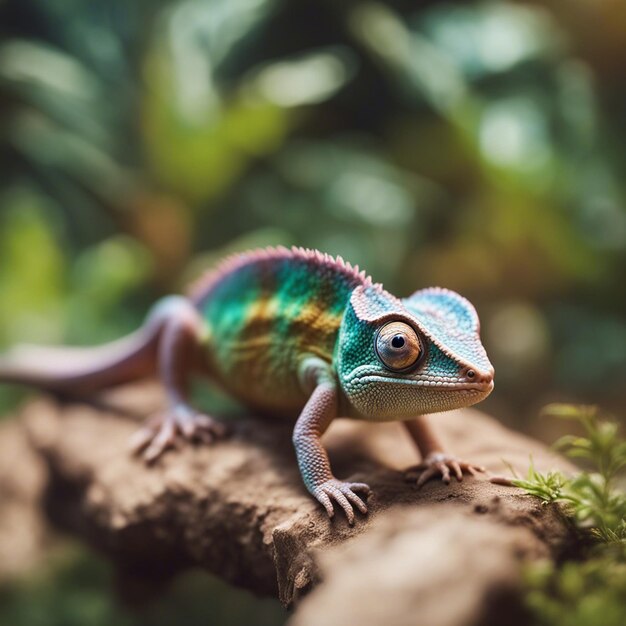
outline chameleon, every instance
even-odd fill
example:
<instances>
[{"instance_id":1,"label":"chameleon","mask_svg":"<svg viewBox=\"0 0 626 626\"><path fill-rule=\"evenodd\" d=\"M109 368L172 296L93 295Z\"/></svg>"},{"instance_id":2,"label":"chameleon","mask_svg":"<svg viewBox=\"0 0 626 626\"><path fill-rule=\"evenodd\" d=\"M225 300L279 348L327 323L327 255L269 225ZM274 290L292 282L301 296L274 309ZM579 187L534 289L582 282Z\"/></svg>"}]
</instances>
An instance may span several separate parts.
<instances>
[{"instance_id":1,"label":"chameleon","mask_svg":"<svg viewBox=\"0 0 626 626\"><path fill-rule=\"evenodd\" d=\"M337 505L353 525L356 510L366 515L370 486L361 482L343 481L335 477L321 439L333 420L339 416L372 422L401 421L423 457L416 483L420 487L435 476L449 484L452 474L461 482L464 473L475 475L486 469L447 454L424 415L473 405L487 397L494 387L494 370L481 343L479 319L473 304L459 294L439 287L421 289L406 298L396 298L357 266L314 249L276 247L253 250L228 257L192 284L185 296L167 296L156 303L139 329L123 339L94 348L15 348L0 360L0 382L31 385L53 392L86 394L150 376L158 376L166 392L167 409L149 418L131 440L132 449L150 463L180 439L211 442L225 435L224 424L190 405L189 384L193 374L207 376L257 414L295 419L292 439L304 486L332 518Z\"/></svg>"}]
</instances>

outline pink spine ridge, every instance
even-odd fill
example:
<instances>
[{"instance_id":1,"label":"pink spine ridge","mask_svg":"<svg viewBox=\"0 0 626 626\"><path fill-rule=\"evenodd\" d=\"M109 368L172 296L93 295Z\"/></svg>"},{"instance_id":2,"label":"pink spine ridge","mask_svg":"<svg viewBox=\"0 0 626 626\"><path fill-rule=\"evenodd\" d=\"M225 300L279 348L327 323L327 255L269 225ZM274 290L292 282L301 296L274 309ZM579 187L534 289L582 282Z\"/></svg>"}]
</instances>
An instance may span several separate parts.
<instances>
[{"instance_id":1,"label":"pink spine ridge","mask_svg":"<svg viewBox=\"0 0 626 626\"><path fill-rule=\"evenodd\" d=\"M227 276L233 272L246 266L261 261L285 260L290 259L299 260L338 271L354 283L355 287L361 285L365 287L371 286L382 287L378 284L374 284L370 276L363 270L359 270L358 265L353 265L346 261L340 256L335 257L317 250L293 246L291 249L283 246L276 246L256 249L227 256L214 268L208 271L190 285L188 292L189 297L195 302L200 302Z\"/></svg>"}]
</instances>

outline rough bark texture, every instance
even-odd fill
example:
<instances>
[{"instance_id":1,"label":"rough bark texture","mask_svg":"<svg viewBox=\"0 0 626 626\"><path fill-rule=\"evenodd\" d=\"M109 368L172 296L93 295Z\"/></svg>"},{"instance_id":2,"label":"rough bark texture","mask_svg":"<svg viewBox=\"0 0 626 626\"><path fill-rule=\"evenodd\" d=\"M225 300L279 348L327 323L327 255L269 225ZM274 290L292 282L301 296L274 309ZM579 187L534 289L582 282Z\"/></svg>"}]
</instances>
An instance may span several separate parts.
<instances>
[{"instance_id":1,"label":"rough bark texture","mask_svg":"<svg viewBox=\"0 0 626 626\"><path fill-rule=\"evenodd\" d=\"M369 500L370 513L351 528L339 511L332 521L306 493L299 475L291 442L291 424L245 419L233 424L229 438L212 446L188 446L168 453L151 468L128 454L127 440L139 424L127 414L148 413L160 407L161 396L154 386L134 386L107 395L106 401L125 408L127 415L107 409L41 399L26 406L20 417L25 439L14 425L0 433L0 495L17 482L23 484L1 503L2 534L16 535L5 512L26 498L44 498L46 511L57 524L103 550L131 577L167 578L183 567L197 564L236 584L263 594L275 594L288 606L313 589L299 605L292 619L293 626L368 624L447 626L515 623L521 566L524 560L557 555L567 547L572 537L557 512L513 489L472 478L447 486L434 480L420 490L404 481L402 470L419 460L401 424L370 425L341 420L332 425L325 439L337 477L369 483L375 493ZM448 449L466 460L485 465L493 473L508 473L504 460L525 474L531 454L538 469L571 467L535 441L510 431L477 410L466 410L431 416ZM31 478L11 476L11 466L32 466ZM31 527L21 529L22 535L42 535L34 516Z\"/></svg>"}]
</instances>

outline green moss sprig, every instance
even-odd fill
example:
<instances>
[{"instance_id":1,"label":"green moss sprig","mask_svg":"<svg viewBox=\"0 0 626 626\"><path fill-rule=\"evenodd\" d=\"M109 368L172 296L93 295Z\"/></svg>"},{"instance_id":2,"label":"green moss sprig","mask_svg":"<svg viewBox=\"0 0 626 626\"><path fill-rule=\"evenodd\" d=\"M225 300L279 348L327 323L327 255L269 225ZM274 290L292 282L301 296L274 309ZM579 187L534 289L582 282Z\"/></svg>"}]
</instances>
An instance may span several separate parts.
<instances>
[{"instance_id":1,"label":"green moss sprig","mask_svg":"<svg viewBox=\"0 0 626 626\"><path fill-rule=\"evenodd\" d=\"M576 420L584 429L584 436L566 435L557 441L555 447L569 457L582 460L588 467L572 478L555 470L542 474L531 464L526 479L514 478L511 483L525 490L528 494L559 506L563 514L570 518L580 533L590 540L580 560L570 560L560 564L547 561L528 567L526 573L527 594L525 600L537 626L623 626L626 622L626 495L619 485L620 474L626 466L626 441L620 436L618 424L608 416L603 416L596 407L561 404L550 404L543 411L543 415Z\"/></svg>"}]
</instances>

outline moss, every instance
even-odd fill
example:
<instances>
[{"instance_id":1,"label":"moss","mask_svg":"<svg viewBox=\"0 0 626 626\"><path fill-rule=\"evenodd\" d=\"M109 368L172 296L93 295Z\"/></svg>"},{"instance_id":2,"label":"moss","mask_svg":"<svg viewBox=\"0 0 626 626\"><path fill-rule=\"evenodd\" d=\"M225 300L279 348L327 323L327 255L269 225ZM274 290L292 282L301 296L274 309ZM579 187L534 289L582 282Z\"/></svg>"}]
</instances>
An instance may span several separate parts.
<instances>
[{"instance_id":1,"label":"moss","mask_svg":"<svg viewBox=\"0 0 626 626\"><path fill-rule=\"evenodd\" d=\"M570 478L558 472L539 473L531 463L527 478L512 480L513 484L526 490L528 494L540 498L548 505L560 507L561 512L572 521L580 534L582 553L580 560L568 560L560 564L547 561L529 566L524 574L527 585L526 603L534 617L534 623L540 626L622 626L626 622L626 494L618 487L618 477L626 465L626 442L620 435L616 421L601 415L596 407L557 404L546 407L544 414L577 421L584 429L584 436L567 435L554 445L571 458L584 459L590 468Z\"/></svg>"}]
</instances>

